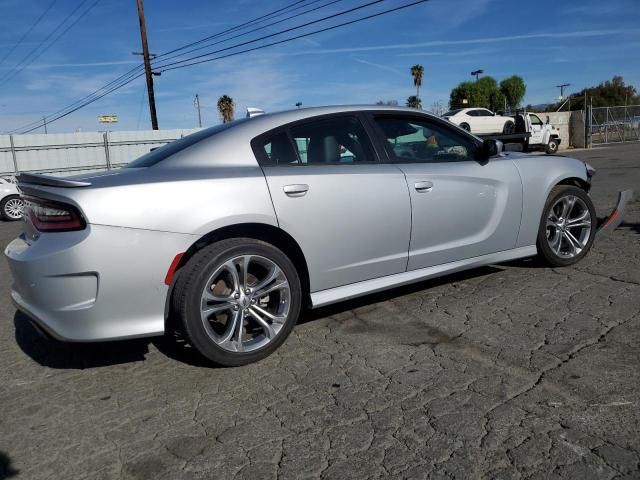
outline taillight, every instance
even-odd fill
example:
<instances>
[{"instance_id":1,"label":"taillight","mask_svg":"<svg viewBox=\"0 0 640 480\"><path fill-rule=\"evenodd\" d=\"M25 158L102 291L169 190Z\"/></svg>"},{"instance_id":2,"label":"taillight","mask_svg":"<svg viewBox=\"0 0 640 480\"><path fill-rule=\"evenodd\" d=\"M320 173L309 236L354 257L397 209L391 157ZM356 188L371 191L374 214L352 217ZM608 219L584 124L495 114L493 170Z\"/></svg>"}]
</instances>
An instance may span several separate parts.
<instances>
[{"instance_id":1,"label":"taillight","mask_svg":"<svg viewBox=\"0 0 640 480\"><path fill-rule=\"evenodd\" d=\"M61 232L82 230L86 227L86 223L77 209L71 205L32 197L24 198L24 215L26 215L37 230L43 232Z\"/></svg>"}]
</instances>

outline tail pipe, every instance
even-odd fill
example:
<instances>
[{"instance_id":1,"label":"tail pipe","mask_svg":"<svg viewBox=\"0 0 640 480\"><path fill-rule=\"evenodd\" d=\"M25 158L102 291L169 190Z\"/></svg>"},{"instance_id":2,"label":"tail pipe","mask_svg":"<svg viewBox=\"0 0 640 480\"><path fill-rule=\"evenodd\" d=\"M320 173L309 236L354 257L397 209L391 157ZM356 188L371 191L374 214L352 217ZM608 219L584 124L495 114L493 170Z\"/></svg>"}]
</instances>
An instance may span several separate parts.
<instances>
[{"instance_id":1,"label":"tail pipe","mask_svg":"<svg viewBox=\"0 0 640 480\"><path fill-rule=\"evenodd\" d=\"M618 198L616 206L612 212L599 223L596 234L596 240L603 237L608 232L612 231L620 225L623 220L627 203L632 200L633 194L631 189L618 192Z\"/></svg>"}]
</instances>

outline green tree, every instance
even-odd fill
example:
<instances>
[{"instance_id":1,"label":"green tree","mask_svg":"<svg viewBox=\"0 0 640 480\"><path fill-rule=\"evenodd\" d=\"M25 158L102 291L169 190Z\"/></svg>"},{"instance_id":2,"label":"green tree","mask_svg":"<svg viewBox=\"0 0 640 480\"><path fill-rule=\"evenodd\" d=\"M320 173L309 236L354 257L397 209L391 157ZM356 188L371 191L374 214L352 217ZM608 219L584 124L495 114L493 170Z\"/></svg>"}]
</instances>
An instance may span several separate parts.
<instances>
[{"instance_id":1,"label":"green tree","mask_svg":"<svg viewBox=\"0 0 640 480\"><path fill-rule=\"evenodd\" d=\"M408 107L420 109L422 108L422 106L420 98L414 95L407 97L406 106Z\"/></svg>"},{"instance_id":2,"label":"green tree","mask_svg":"<svg viewBox=\"0 0 640 480\"><path fill-rule=\"evenodd\" d=\"M489 76L485 76L474 82L465 81L461 83L451 91L450 98L450 109L470 107L485 108L495 111L500 111L504 110L505 100L507 104L515 100L515 105L519 104L524 93L518 99L518 92L513 93L502 88L502 85L509 86L514 83L513 79L521 77L514 76L502 82L499 88L495 79ZM510 94L513 100L508 99ZM524 81L521 86L524 88Z\"/></svg>"},{"instance_id":3,"label":"green tree","mask_svg":"<svg viewBox=\"0 0 640 480\"><path fill-rule=\"evenodd\" d=\"M640 97L637 90L634 86L626 84L621 76L615 76L610 80L605 81L596 86L586 88L569 96L569 102L571 110L581 110L585 108L585 93L588 98L587 102L592 103L594 107L614 106L628 104L640 104ZM549 111L554 111L558 109L561 104L549 105Z\"/></svg>"},{"instance_id":4,"label":"green tree","mask_svg":"<svg viewBox=\"0 0 640 480\"><path fill-rule=\"evenodd\" d=\"M220 115L224 124L233 121L234 117L235 104L232 98L225 94L221 96L218 100L217 105Z\"/></svg>"},{"instance_id":5,"label":"green tree","mask_svg":"<svg viewBox=\"0 0 640 480\"><path fill-rule=\"evenodd\" d=\"M456 87L451 91L449 104L451 109L462 108L473 106L480 106L474 104L474 84L471 82L462 82Z\"/></svg>"},{"instance_id":6,"label":"green tree","mask_svg":"<svg viewBox=\"0 0 640 480\"><path fill-rule=\"evenodd\" d=\"M419 90L422 84L424 73L424 66L417 64L412 66L410 70L411 74L413 78L414 85L416 88L416 97L419 98Z\"/></svg>"},{"instance_id":7,"label":"green tree","mask_svg":"<svg viewBox=\"0 0 640 480\"><path fill-rule=\"evenodd\" d=\"M523 99L526 92L526 85L522 77L515 75L511 76L511 77L504 79L500 83L500 91L506 99L507 106L512 110L517 109Z\"/></svg>"}]
</instances>

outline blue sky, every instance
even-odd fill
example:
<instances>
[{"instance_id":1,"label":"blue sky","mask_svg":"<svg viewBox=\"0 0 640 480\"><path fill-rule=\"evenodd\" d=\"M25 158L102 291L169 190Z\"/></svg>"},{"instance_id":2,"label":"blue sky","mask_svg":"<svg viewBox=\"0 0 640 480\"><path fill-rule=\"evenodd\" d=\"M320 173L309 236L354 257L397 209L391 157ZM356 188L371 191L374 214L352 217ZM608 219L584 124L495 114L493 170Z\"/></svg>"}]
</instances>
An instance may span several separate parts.
<instances>
[{"instance_id":1,"label":"blue sky","mask_svg":"<svg viewBox=\"0 0 640 480\"><path fill-rule=\"evenodd\" d=\"M526 104L552 101L559 93L554 85L571 82L570 93L618 75L640 89L640 0L577 0L560 2L549 0L432 0L418 6L355 25L248 54L165 73L155 79L157 106L160 128L190 128L198 125L193 100L196 93L200 94L205 126L220 122L215 106L218 97L226 93L234 98L240 117L249 105L271 111L292 108L298 100L306 106L398 100L401 104L415 92L409 72L410 66L419 62L426 70L421 95L426 110L437 100L447 105L450 90L461 81L471 79L470 71L479 68L499 80L514 73L523 76L527 85ZM55 111L88 94L140 63L130 52L141 49L135 0L99 0L94 9L43 55L0 88L0 131L8 131ZM151 52L161 53L233 26L283 6L294 1L206 0L146 0L145 7ZM92 131L105 129L95 121L99 114L118 114L120 121L112 130L144 129L150 126L144 79L140 78L113 94L49 126L49 132ZM52 0L0 0L0 59L4 56ZM81 0L58 0L53 9L0 67L0 79L79 4ZM334 5L278 26L290 26L367 2L363 0L342 0ZM406 3L411 0L390 0L351 15L348 19ZM273 28L255 34L273 33Z\"/></svg>"}]
</instances>

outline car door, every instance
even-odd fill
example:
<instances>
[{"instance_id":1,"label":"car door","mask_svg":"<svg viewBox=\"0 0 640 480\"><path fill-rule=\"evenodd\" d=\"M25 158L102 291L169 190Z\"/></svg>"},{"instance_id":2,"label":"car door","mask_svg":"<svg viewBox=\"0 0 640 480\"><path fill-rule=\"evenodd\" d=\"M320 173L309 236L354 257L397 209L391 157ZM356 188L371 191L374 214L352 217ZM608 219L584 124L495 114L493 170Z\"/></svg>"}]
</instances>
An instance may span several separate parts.
<instances>
[{"instance_id":1,"label":"car door","mask_svg":"<svg viewBox=\"0 0 640 480\"><path fill-rule=\"evenodd\" d=\"M356 115L340 115L306 120L266 134L253 141L252 145L264 171L280 227L291 235L299 244L304 254L309 271L311 291L313 292L405 271L410 238L411 212L409 195L403 173L396 166L379 162L377 154L362 123Z\"/></svg>"},{"instance_id":2,"label":"car door","mask_svg":"<svg viewBox=\"0 0 640 480\"><path fill-rule=\"evenodd\" d=\"M533 114L529 114L530 126L531 137L529 139L529 144L534 145L543 143L544 129L544 125L541 119L537 115Z\"/></svg>"},{"instance_id":3,"label":"car door","mask_svg":"<svg viewBox=\"0 0 640 480\"><path fill-rule=\"evenodd\" d=\"M481 121L483 125L483 133L488 134L497 133L501 133L502 131L501 117L495 116L490 110L484 109L480 109L478 114Z\"/></svg>"},{"instance_id":4,"label":"car door","mask_svg":"<svg viewBox=\"0 0 640 480\"><path fill-rule=\"evenodd\" d=\"M388 155L405 174L411 198L412 221L408 271L452 262L515 248L519 228L522 206L522 184L516 167L507 157L497 156L484 162L475 160L478 145L473 137L453 129L440 120L426 116L380 115L370 117L383 139ZM413 152L413 159L399 154L409 149Z\"/></svg>"}]
</instances>

